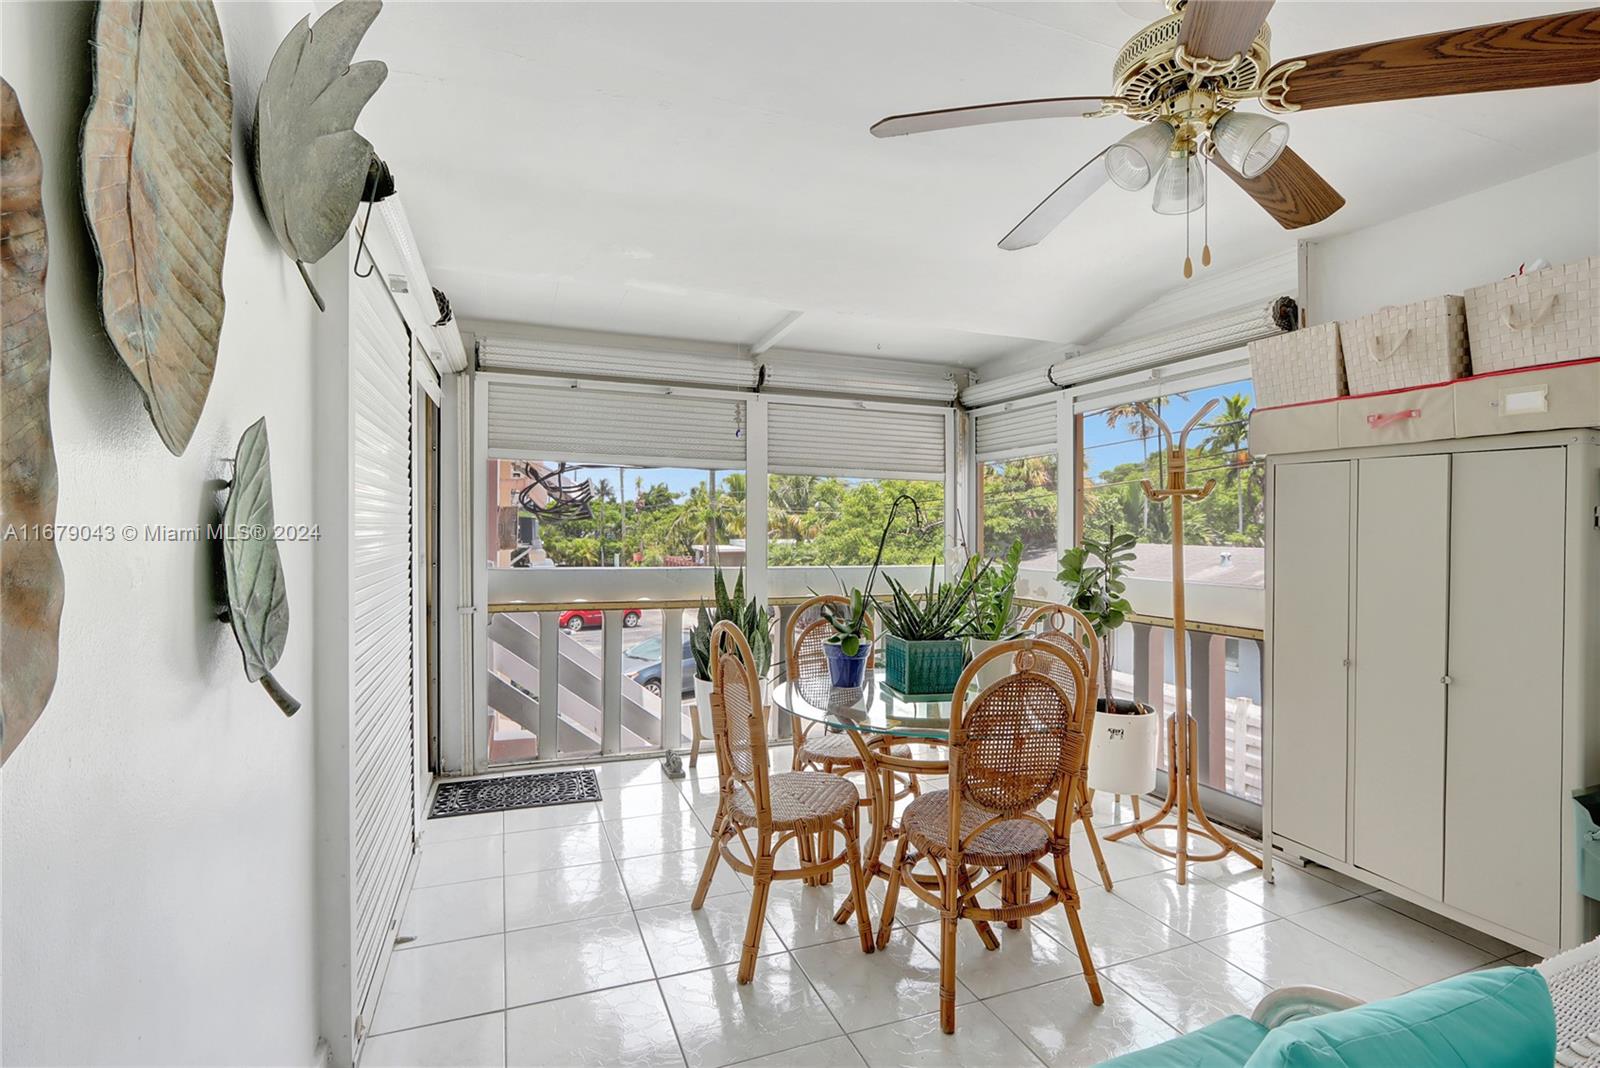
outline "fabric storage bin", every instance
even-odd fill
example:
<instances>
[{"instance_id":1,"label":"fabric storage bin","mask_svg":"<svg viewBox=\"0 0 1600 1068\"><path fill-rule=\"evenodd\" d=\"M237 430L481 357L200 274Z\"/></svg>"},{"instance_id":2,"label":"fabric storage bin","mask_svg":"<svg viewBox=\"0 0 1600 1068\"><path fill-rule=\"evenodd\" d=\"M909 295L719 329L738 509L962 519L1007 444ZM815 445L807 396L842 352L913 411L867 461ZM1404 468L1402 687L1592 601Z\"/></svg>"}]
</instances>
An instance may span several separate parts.
<instances>
[{"instance_id":1,"label":"fabric storage bin","mask_svg":"<svg viewBox=\"0 0 1600 1068\"><path fill-rule=\"evenodd\" d=\"M1249 447L1252 455L1263 456L1334 449L1339 447L1338 424L1338 401L1334 401L1255 410L1252 414L1249 432Z\"/></svg>"},{"instance_id":2,"label":"fabric storage bin","mask_svg":"<svg viewBox=\"0 0 1600 1068\"><path fill-rule=\"evenodd\" d=\"M1259 407L1294 404L1342 396L1347 393L1345 368L1341 353L1338 324L1330 322L1285 333L1250 343L1248 347L1255 398Z\"/></svg>"},{"instance_id":3,"label":"fabric storage bin","mask_svg":"<svg viewBox=\"0 0 1600 1068\"><path fill-rule=\"evenodd\" d=\"M1512 277L1466 291L1466 310L1475 370L1481 373L1533 366L1538 364L1600 357L1600 256Z\"/></svg>"},{"instance_id":4,"label":"fabric storage bin","mask_svg":"<svg viewBox=\"0 0 1600 1068\"><path fill-rule=\"evenodd\" d=\"M1367 396L1346 398L1331 406L1337 409L1339 447L1344 448L1455 438L1454 399L1451 383L1429 388L1393 391Z\"/></svg>"},{"instance_id":5,"label":"fabric storage bin","mask_svg":"<svg viewBox=\"0 0 1600 1068\"><path fill-rule=\"evenodd\" d=\"M1496 373L1463 380L1454 386L1456 435L1461 437L1484 436L1529 431L1600 427L1600 359L1540 367L1522 371Z\"/></svg>"},{"instance_id":6,"label":"fabric storage bin","mask_svg":"<svg viewBox=\"0 0 1600 1068\"><path fill-rule=\"evenodd\" d=\"M1340 341L1351 394L1361 394L1428 385L1457 379L1468 374L1467 333L1463 297L1443 295L1413 304L1387 307L1366 316L1339 324Z\"/></svg>"}]
</instances>

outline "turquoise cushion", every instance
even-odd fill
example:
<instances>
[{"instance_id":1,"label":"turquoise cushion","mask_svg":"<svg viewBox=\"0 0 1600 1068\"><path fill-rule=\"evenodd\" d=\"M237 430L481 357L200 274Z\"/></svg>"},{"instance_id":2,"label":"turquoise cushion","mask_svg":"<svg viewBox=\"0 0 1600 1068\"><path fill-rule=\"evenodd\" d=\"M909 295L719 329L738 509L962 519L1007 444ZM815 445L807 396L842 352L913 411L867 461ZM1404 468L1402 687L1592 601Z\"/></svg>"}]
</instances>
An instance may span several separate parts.
<instances>
[{"instance_id":1,"label":"turquoise cushion","mask_svg":"<svg viewBox=\"0 0 1600 1068\"><path fill-rule=\"evenodd\" d=\"M1554 1012L1544 977L1534 969L1506 967L1456 976L1397 997L1330 1014L1293 1021L1271 1030L1248 1060L1246 1068L1393 1068L1399 1066L1494 1068L1553 1064L1556 1046Z\"/></svg>"},{"instance_id":2,"label":"turquoise cushion","mask_svg":"<svg viewBox=\"0 0 1600 1068\"><path fill-rule=\"evenodd\" d=\"M1267 1034L1266 1028L1245 1017L1234 1015L1156 1046L1121 1056L1107 1062L1101 1067L1114 1066L1118 1068L1237 1068L1245 1062Z\"/></svg>"}]
</instances>

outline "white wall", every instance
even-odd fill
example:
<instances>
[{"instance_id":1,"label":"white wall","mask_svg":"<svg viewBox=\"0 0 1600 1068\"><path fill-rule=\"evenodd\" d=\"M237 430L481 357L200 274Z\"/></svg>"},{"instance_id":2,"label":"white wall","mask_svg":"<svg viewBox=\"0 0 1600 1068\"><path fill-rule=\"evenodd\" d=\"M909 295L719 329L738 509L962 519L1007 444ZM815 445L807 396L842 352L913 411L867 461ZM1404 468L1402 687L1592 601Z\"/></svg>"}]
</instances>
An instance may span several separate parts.
<instances>
[{"instance_id":1,"label":"white wall","mask_svg":"<svg viewBox=\"0 0 1600 1068\"><path fill-rule=\"evenodd\" d=\"M305 543L282 546L293 627L276 677L307 705L289 720L245 677L232 633L216 619L212 555L205 545L127 543L61 545L66 584L59 682L41 720L5 767L0 787L0 955L0 1061L7 1063L309 1064L316 1056L313 905L313 723L330 712L309 701L313 673L312 548ZM306 4L218 4L235 90L235 201L225 269L226 317L210 400L184 457L170 457L150 425L139 391L102 334L96 304L97 278L78 193L78 137L88 96L92 5L8 0L0 9L0 68L16 90L44 157L49 234L48 310L53 344L51 399L60 481L59 523L192 525L215 515L222 465L247 425L267 416L279 522L313 521L310 392L314 308L292 264L279 252L255 200L243 137L268 60Z\"/></svg>"},{"instance_id":2,"label":"white wall","mask_svg":"<svg viewBox=\"0 0 1600 1068\"><path fill-rule=\"evenodd\" d=\"M1308 311L1311 323L1350 319L1386 306L1454 293L1515 273L1520 264L1541 257L1556 265L1600 253L1600 155L1590 154L1387 222L1310 243L1307 269Z\"/></svg>"}]
</instances>

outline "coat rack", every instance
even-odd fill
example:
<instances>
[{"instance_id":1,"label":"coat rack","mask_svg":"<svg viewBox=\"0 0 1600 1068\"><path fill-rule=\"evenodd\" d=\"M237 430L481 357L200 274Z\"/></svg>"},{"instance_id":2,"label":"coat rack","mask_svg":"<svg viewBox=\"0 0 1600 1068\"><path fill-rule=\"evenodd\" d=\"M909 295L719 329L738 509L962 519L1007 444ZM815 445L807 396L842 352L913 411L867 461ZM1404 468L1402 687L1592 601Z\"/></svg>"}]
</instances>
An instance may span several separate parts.
<instances>
[{"instance_id":1,"label":"coat rack","mask_svg":"<svg viewBox=\"0 0 1600 1068\"><path fill-rule=\"evenodd\" d=\"M1219 860L1233 851L1260 869L1263 860L1227 836L1209 821L1201 805L1195 760L1197 725L1189 714L1184 574L1184 542L1183 515L1185 502L1204 500L1217 486L1213 478L1197 489L1187 485L1187 451L1190 432L1219 403L1214 399L1206 403L1184 426L1175 445L1172 432L1158 413L1141 401L1136 407L1145 418L1158 427L1166 447L1167 473L1165 488L1157 489L1149 479L1143 480L1143 492L1154 503L1171 502L1174 667L1176 711L1168 720L1168 778L1166 796L1158 812L1106 837L1114 842L1135 833L1150 850L1177 860L1177 883L1187 883L1187 864ZM1189 849L1191 836L1202 838L1215 845L1216 851L1196 854ZM1175 831L1174 848L1170 848L1148 837L1151 831Z\"/></svg>"}]
</instances>

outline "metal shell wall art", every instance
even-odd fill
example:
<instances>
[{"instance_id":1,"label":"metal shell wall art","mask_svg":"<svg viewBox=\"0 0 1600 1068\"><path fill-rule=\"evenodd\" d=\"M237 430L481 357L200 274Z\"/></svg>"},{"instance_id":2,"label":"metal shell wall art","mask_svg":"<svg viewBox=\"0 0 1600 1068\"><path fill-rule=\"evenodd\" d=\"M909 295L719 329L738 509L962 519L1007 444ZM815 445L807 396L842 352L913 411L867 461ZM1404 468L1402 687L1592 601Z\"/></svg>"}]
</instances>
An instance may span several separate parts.
<instances>
[{"instance_id":1,"label":"metal shell wall art","mask_svg":"<svg viewBox=\"0 0 1600 1068\"><path fill-rule=\"evenodd\" d=\"M86 212L100 260L102 313L110 340L143 391L153 423L170 453L181 456L195 430L212 381L224 313L223 265L233 201L232 160L232 97L221 30L211 0L108 0L99 5L95 33L94 95L83 128L83 189Z\"/></svg>"},{"instance_id":2,"label":"metal shell wall art","mask_svg":"<svg viewBox=\"0 0 1600 1068\"><path fill-rule=\"evenodd\" d=\"M57 474L49 418L50 343L45 304L47 237L41 194L42 160L12 87L0 79L0 535L0 763L9 758L41 714L53 690L57 672L59 627L64 592L63 573L53 538L57 498Z\"/></svg>"},{"instance_id":3,"label":"metal shell wall art","mask_svg":"<svg viewBox=\"0 0 1600 1068\"><path fill-rule=\"evenodd\" d=\"M374 156L371 144L353 129L357 116L388 75L386 64L376 61L350 62L364 34L383 7L379 0L342 0L312 26L303 18L279 46L259 92L255 117L254 160L256 182L269 222L280 246L296 263L319 308L326 309L304 266L320 260L343 238L356 214Z\"/></svg>"},{"instance_id":4,"label":"metal shell wall art","mask_svg":"<svg viewBox=\"0 0 1600 1068\"><path fill-rule=\"evenodd\" d=\"M228 606L226 614L242 652L247 676L251 682L259 681L285 715L293 715L301 704L282 689L271 673L281 657L288 636L289 612L281 560L275 538L269 449L265 418L251 425L241 437L234 463L233 479L224 512L224 538L223 555Z\"/></svg>"}]
</instances>

